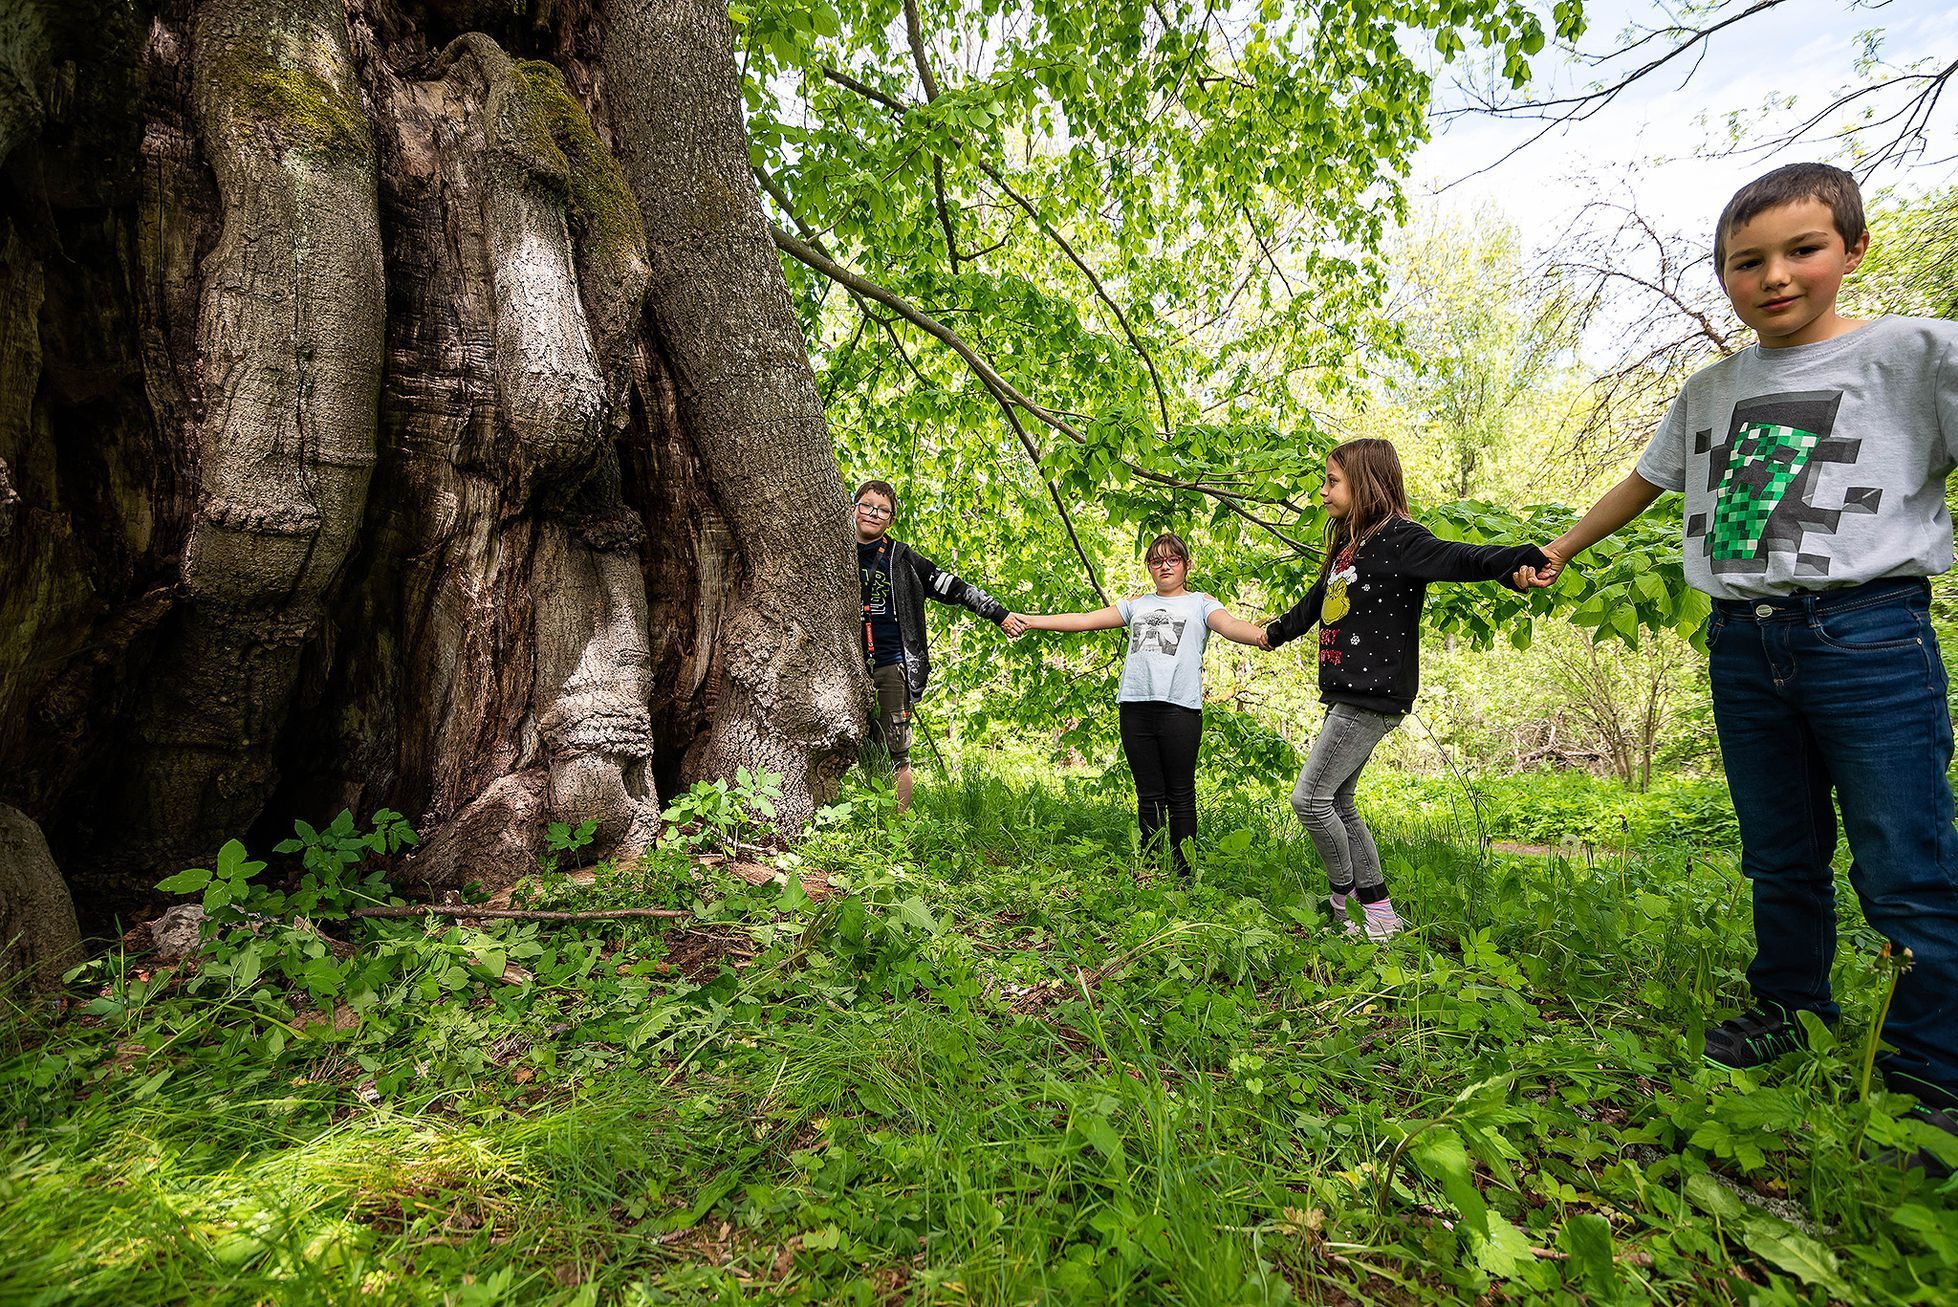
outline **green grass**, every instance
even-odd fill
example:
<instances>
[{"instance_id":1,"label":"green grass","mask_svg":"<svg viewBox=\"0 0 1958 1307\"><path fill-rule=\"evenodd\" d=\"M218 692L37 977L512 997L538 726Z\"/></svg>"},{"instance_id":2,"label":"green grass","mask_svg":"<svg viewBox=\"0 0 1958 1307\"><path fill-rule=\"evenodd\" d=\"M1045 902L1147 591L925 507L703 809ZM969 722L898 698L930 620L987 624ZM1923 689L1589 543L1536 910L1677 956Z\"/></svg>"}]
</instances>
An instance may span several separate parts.
<instances>
[{"instance_id":1,"label":"green grass","mask_svg":"<svg viewBox=\"0 0 1958 1307\"><path fill-rule=\"evenodd\" d=\"M1059 787L972 773L921 790L911 817L887 822L860 790L856 814L806 844L800 858L851 889L817 904L689 871L672 857L543 892L547 902L696 902L713 924L436 932L396 922L365 937L362 957L297 998L266 976L184 985L113 954L77 982L89 1005L61 1019L29 1014L1 1071L0 1302L88 1302L1426 1302L1495 1297L1589 1302L1932 1302L1958 1293L1958 1192L1856 1158L1857 1141L1903 1138L1897 1100L1857 1096L1866 1029L1885 982L1868 928L1848 920L1838 982L1849 1017L1834 1044L1753 1083L1697 1068L1701 1014L1736 999L1749 948L1744 889L1728 854L1687 850L1577 861L1489 856L1431 833L1383 842L1396 900L1419 930L1383 948L1329 930L1316 862L1279 794L1207 791L1201 880L1186 888L1135 862L1128 797L1106 777ZM506 954L532 975L521 985L488 980Z\"/></svg>"}]
</instances>

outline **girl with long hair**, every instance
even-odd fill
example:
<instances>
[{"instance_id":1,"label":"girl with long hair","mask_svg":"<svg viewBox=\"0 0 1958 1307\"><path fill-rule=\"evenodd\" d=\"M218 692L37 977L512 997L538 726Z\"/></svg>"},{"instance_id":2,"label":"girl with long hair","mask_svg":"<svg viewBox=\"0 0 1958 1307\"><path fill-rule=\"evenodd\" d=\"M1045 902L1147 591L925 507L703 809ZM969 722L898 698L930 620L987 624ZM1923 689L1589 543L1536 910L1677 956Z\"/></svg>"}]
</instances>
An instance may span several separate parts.
<instances>
[{"instance_id":1,"label":"girl with long hair","mask_svg":"<svg viewBox=\"0 0 1958 1307\"><path fill-rule=\"evenodd\" d=\"M1411 710L1419 680L1419 623L1428 584L1447 581L1499 581L1518 589L1512 575L1544 555L1534 546L1482 546L1439 539L1411 518L1398 454L1388 440L1365 437L1336 446L1327 456L1321 500L1329 521L1323 572L1303 600L1265 629L1273 649L1320 625L1318 675L1326 716L1290 800L1326 865L1333 917L1350 934L1361 930L1348 914L1348 896L1360 900L1366 937L1385 941L1404 927L1390 896L1374 840L1354 801L1359 775L1381 739Z\"/></svg>"},{"instance_id":2,"label":"girl with long hair","mask_svg":"<svg viewBox=\"0 0 1958 1307\"><path fill-rule=\"evenodd\" d=\"M1202 731L1201 659L1212 631L1241 644L1266 648L1265 629L1231 615L1209 594L1187 590L1191 556L1187 546L1176 534L1163 533L1150 542L1144 561L1156 590L1091 612L1045 615L1009 614L1002 626L1012 636L1029 629L1072 633L1128 626L1130 632L1118 695L1121 743L1136 785L1139 824L1145 853L1167 832L1174 871L1186 877L1190 870L1185 846L1197 833L1195 773Z\"/></svg>"}]
</instances>

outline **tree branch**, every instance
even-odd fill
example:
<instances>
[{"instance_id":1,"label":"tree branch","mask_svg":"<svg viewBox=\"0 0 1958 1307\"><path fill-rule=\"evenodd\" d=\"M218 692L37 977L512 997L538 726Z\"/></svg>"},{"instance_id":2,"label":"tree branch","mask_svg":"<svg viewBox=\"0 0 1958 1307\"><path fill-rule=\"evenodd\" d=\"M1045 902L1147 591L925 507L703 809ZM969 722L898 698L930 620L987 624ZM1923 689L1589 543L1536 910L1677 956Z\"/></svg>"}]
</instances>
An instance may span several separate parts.
<instances>
[{"instance_id":1,"label":"tree branch","mask_svg":"<svg viewBox=\"0 0 1958 1307\"><path fill-rule=\"evenodd\" d=\"M1070 542L1085 571L1092 588L1105 607L1111 603L1093 565L1080 541L1071 517L1055 486L1042 465L1038 449L1025 429L1007 396L988 384L988 389L1030 460L1059 515Z\"/></svg>"},{"instance_id":2,"label":"tree branch","mask_svg":"<svg viewBox=\"0 0 1958 1307\"><path fill-rule=\"evenodd\" d=\"M1150 378L1166 436L1172 427L1165 391L1154 357L1137 335L1122 307L1114 300L1090 265L1026 197L1017 192L999 171L983 160L977 160L977 167L1032 219L1039 231L1058 246L1073 265L1086 277L1098 299L1109 309L1131 347L1142 360ZM929 101L939 94L926 59L914 0L905 0L908 36ZM892 109L900 118L909 112L909 107L836 70L825 67L825 77ZM951 237L950 217L944 217L949 244ZM943 217L943 193L940 189L939 200Z\"/></svg>"},{"instance_id":3,"label":"tree branch","mask_svg":"<svg viewBox=\"0 0 1958 1307\"><path fill-rule=\"evenodd\" d=\"M997 372L983 356L955 332L902 297L836 262L809 243L770 224L770 234L778 248L803 264L865 298L879 302L954 351L996 394L1078 444L1091 444L1086 436L1059 414L1031 400ZM1144 469L1125 459L1115 460L1137 478L1166 487L1198 493L1219 501L1224 507L1301 552L1317 555L1320 551L1293 538L1277 526L1249 512L1240 504L1277 502L1262 497L1235 493L1212 485L1170 477Z\"/></svg>"},{"instance_id":4,"label":"tree branch","mask_svg":"<svg viewBox=\"0 0 1958 1307\"><path fill-rule=\"evenodd\" d=\"M1604 59L1627 53L1662 34L1680 34L1684 39L1611 84L1577 95L1501 104L1484 97L1482 103L1437 111L1433 117L1445 120L1469 114L1482 114L1497 117L1536 117L1545 121L1545 126L1489 164L1453 180L1438 189L1444 192L1473 178L1487 174L1539 142L1559 128L1587 119L1614 102L1626 89L1691 51L1697 60L1703 58L1706 45L1716 33L1785 2L1781 0L1756 0L1744 10L1703 28L1672 27L1651 32Z\"/></svg>"},{"instance_id":5,"label":"tree branch","mask_svg":"<svg viewBox=\"0 0 1958 1307\"><path fill-rule=\"evenodd\" d=\"M1165 435L1171 431L1172 424L1161 379L1152 356L1133 329L1122 309L1109 294L1094 271L1059 232L1047 222L1031 202L1021 195L990 165L981 160L978 166L1005 194L1027 213L1040 231L1056 244L1090 283L1096 295L1113 315L1131 346L1142 360L1148 372L1157 401Z\"/></svg>"},{"instance_id":6,"label":"tree branch","mask_svg":"<svg viewBox=\"0 0 1958 1307\"><path fill-rule=\"evenodd\" d=\"M908 107L897 99L872 87L850 75L827 65L823 70L824 77L836 84L883 105L900 115L904 114Z\"/></svg>"},{"instance_id":7,"label":"tree branch","mask_svg":"<svg viewBox=\"0 0 1958 1307\"><path fill-rule=\"evenodd\" d=\"M1685 39L1609 85L1578 95L1509 104L1487 104L1440 111L1436 116L1444 119L1471 113L1482 113L1497 116L1528 116L1531 112L1563 107L1567 113L1552 116L1553 125L1586 117L1607 105L1636 82L1657 71L1677 58L1704 45L1716 33L1785 2L1781 0L1755 0L1747 9L1703 28L1672 28L1649 34L1626 49L1634 49L1645 40L1661 34L1681 34Z\"/></svg>"},{"instance_id":8,"label":"tree branch","mask_svg":"<svg viewBox=\"0 0 1958 1307\"><path fill-rule=\"evenodd\" d=\"M916 0L904 0L904 12L908 43L918 70L927 101L936 100L940 91L931 70L924 42L921 20Z\"/></svg>"},{"instance_id":9,"label":"tree branch","mask_svg":"<svg viewBox=\"0 0 1958 1307\"><path fill-rule=\"evenodd\" d=\"M928 104L938 98L939 89L928 59L916 0L903 0L908 41ZM956 234L951 211L946 199L942 161L938 155L933 155L933 186L935 207L946 238L950 266L953 273L958 274L960 259L956 243Z\"/></svg>"},{"instance_id":10,"label":"tree branch","mask_svg":"<svg viewBox=\"0 0 1958 1307\"><path fill-rule=\"evenodd\" d=\"M388 906L353 909L348 915L353 918L414 919L430 915L454 918L484 918L560 922L612 919L692 919L697 914L683 909L627 908L579 911L554 911L484 907L464 904L454 905L419 904L399 907Z\"/></svg>"}]
</instances>

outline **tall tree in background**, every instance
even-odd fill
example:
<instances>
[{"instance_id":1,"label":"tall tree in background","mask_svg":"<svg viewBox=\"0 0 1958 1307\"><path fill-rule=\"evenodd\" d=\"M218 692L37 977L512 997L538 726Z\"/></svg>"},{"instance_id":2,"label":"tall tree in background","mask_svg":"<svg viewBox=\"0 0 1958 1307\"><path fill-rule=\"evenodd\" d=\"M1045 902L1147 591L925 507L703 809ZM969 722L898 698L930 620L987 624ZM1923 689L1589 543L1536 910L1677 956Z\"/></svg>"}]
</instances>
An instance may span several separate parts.
<instances>
[{"instance_id":1,"label":"tall tree in background","mask_svg":"<svg viewBox=\"0 0 1958 1307\"><path fill-rule=\"evenodd\" d=\"M1526 268L1519 230L1499 213L1482 211L1457 219L1430 212L1397 234L1388 251L1394 286L1388 310L1399 326L1399 349L1385 379L1389 393L1427 425L1431 441L1439 444L1449 496L1463 500L1484 492L1484 464L1493 449L1513 433L1530 398L1549 388L1559 368L1572 362L1583 305L1558 276Z\"/></svg>"}]
</instances>

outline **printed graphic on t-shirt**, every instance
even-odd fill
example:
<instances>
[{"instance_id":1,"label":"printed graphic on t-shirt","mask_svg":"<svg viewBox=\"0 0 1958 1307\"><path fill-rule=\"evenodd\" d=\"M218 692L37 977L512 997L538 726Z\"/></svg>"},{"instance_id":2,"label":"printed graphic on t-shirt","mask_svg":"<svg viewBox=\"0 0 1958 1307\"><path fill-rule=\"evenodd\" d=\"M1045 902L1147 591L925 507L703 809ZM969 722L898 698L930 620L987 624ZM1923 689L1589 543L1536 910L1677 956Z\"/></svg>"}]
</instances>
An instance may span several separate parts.
<instances>
[{"instance_id":1,"label":"printed graphic on t-shirt","mask_svg":"<svg viewBox=\"0 0 1958 1307\"><path fill-rule=\"evenodd\" d=\"M882 617L892 615L892 582L888 564L880 558L877 563L860 567L863 610L867 617Z\"/></svg>"},{"instance_id":2,"label":"printed graphic on t-shirt","mask_svg":"<svg viewBox=\"0 0 1958 1307\"><path fill-rule=\"evenodd\" d=\"M1158 609L1136 615L1131 626L1131 652L1159 652L1172 657L1177 654L1187 621L1186 617L1173 615L1166 611Z\"/></svg>"},{"instance_id":3,"label":"printed graphic on t-shirt","mask_svg":"<svg viewBox=\"0 0 1958 1307\"><path fill-rule=\"evenodd\" d=\"M1813 503L1819 473L1826 464L1856 464L1863 441L1833 434L1842 395L1841 390L1776 393L1737 402L1724 439L1716 445L1711 428L1694 432L1694 453L1707 456L1708 488L1715 496L1712 512L1690 514L1685 528L1688 540L1698 538L1714 573L1763 573L1772 557L1793 555L1795 577L1826 578L1832 562L1825 546L1844 513L1876 513L1882 490L1872 487L1848 487L1841 507L1817 507Z\"/></svg>"}]
</instances>

